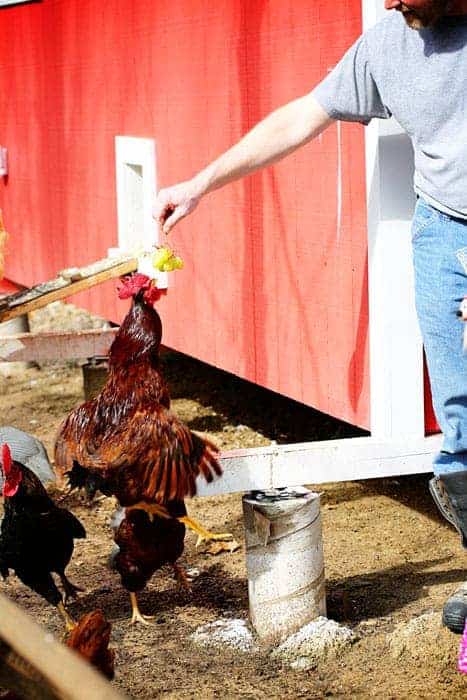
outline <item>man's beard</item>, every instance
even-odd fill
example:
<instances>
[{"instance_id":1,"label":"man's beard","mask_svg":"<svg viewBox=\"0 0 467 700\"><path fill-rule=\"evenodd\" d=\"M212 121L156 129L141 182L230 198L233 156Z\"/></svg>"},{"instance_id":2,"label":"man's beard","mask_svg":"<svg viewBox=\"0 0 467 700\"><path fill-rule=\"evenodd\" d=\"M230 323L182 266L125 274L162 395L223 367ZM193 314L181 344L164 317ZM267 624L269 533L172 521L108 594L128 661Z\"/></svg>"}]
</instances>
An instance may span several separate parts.
<instances>
[{"instance_id":1,"label":"man's beard","mask_svg":"<svg viewBox=\"0 0 467 700\"><path fill-rule=\"evenodd\" d=\"M410 28L418 30L425 28L434 26L440 18L445 15L451 4L451 0L432 0L431 4L425 8L421 9L413 10L408 5L403 5L399 11L402 13L407 24Z\"/></svg>"}]
</instances>

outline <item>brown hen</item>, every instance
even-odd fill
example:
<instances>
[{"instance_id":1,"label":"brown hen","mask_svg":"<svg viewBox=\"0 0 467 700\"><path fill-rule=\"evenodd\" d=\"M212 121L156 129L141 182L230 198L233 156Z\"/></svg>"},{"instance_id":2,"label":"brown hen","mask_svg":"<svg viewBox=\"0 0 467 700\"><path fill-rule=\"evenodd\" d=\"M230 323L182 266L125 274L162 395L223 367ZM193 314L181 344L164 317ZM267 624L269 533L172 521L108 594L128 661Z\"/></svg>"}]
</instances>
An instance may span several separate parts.
<instances>
[{"instance_id":1,"label":"brown hen","mask_svg":"<svg viewBox=\"0 0 467 700\"><path fill-rule=\"evenodd\" d=\"M115 654L113 650L108 647L110 639L111 629L111 625L105 618L101 610L94 610L81 618L71 632L69 637L66 643L68 647L76 651L111 681L114 677L114 660Z\"/></svg>"},{"instance_id":2,"label":"brown hen","mask_svg":"<svg viewBox=\"0 0 467 700\"><path fill-rule=\"evenodd\" d=\"M187 513L183 502L172 502L167 505L169 512L172 517L168 519L156 516L151 519L147 513L140 509L129 509L126 513L115 534L114 539L118 547L118 552L113 560L113 566L120 574L123 587L129 592L132 605L132 623L141 622L146 623L153 617L140 614L135 594L143 589L156 570L167 564L171 565L177 579L186 590L191 590L187 576L183 568L176 563L183 552L184 546L185 526L181 520Z\"/></svg>"}]
</instances>

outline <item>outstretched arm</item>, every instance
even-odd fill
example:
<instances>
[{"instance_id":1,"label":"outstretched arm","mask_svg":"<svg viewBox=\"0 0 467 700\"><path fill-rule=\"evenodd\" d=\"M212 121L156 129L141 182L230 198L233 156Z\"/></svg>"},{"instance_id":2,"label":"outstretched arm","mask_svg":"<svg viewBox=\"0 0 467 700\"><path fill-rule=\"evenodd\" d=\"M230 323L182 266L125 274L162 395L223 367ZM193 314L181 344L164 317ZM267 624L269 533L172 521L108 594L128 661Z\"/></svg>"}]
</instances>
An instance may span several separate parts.
<instances>
[{"instance_id":1,"label":"outstretched arm","mask_svg":"<svg viewBox=\"0 0 467 700\"><path fill-rule=\"evenodd\" d=\"M281 107L261 121L236 144L188 181L160 190L155 202L153 215L165 234L182 218L188 214L196 207L203 195L279 160L318 135L333 121L312 95L308 94Z\"/></svg>"}]
</instances>

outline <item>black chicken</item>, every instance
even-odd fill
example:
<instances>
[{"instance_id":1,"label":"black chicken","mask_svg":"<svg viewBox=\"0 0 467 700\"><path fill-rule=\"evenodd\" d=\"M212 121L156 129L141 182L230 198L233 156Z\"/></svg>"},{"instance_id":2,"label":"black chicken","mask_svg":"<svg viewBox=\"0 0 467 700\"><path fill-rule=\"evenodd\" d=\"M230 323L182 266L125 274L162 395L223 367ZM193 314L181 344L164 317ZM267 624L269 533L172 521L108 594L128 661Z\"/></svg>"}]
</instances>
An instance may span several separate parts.
<instances>
[{"instance_id":1,"label":"black chicken","mask_svg":"<svg viewBox=\"0 0 467 700\"><path fill-rule=\"evenodd\" d=\"M69 597L75 597L80 589L72 584L65 575L65 570L71 558L74 547L74 539L86 537L85 529L78 519L68 510L57 507L47 493L42 483L32 471L19 462L12 460L9 446L4 443L1 449L0 468L3 474L4 517L1 525L0 536L0 574L6 579L11 568L23 583L46 599L49 603L57 607L65 622L67 629L73 629L74 622L66 610L60 593L52 577L52 572L59 576L65 593L65 605Z\"/></svg>"}]
</instances>

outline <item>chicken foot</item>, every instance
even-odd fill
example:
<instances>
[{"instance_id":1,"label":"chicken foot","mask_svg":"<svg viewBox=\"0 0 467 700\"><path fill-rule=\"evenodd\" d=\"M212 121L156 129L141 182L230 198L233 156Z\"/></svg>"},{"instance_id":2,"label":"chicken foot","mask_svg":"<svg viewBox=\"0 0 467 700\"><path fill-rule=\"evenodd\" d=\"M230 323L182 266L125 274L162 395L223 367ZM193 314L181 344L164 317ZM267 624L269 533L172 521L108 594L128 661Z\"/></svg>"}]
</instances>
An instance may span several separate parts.
<instances>
[{"instance_id":1,"label":"chicken foot","mask_svg":"<svg viewBox=\"0 0 467 700\"><path fill-rule=\"evenodd\" d=\"M171 517L165 507L154 503L148 503L144 501L140 501L135 504L126 508L126 511L129 511L133 509L139 509L143 510L148 513L149 517L152 523L154 516L162 517L160 518L170 519Z\"/></svg>"},{"instance_id":2,"label":"chicken foot","mask_svg":"<svg viewBox=\"0 0 467 700\"><path fill-rule=\"evenodd\" d=\"M140 612L139 608L136 594L134 592L130 592L130 597L132 609L132 615L131 619L130 624L135 624L139 622L146 625L154 624L150 621L154 619L154 616L144 615Z\"/></svg>"},{"instance_id":3,"label":"chicken foot","mask_svg":"<svg viewBox=\"0 0 467 700\"><path fill-rule=\"evenodd\" d=\"M65 623L66 630L69 632L75 628L76 623L73 619L69 614L64 605L63 602L59 602L56 606Z\"/></svg>"},{"instance_id":4,"label":"chicken foot","mask_svg":"<svg viewBox=\"0 0 467 700\"><path fill-rule=\"evenodd\" d=\"M232 552L239 548L240 544L236 541L231 533L214 533L204 528L204 527L188 516L178 517L177 520L199 535L196 544L196 548L204 541L216 543L212 545L212 553L217 553L220 551L227 551Z\"/></svg>"},{"instance_id":5,"label":"chicken foot","mask_svg":"<svg viewBox=\"0 0 467 700\"><path fill-rule=\"evenodd\" d=\"M84 592L84 589L79 587L74 584L67 578L65 574L59 574L62 585L64 590L65 596L65 601L64 599L65 605L71 597L75 599L78 598L78 592Z\"/></svg>"},{"instance_id":6,"label":"chicken foot","mask_svg":"<svg viewBox=\"0 0 467 700\"><path fill-rule=\"evenodd\" d=\"M180 564L174 563L172 565L174 572L175 577L178 583L188 592L192 593L191 583L186 571Z\"/></svg>"}]
</instances>

